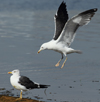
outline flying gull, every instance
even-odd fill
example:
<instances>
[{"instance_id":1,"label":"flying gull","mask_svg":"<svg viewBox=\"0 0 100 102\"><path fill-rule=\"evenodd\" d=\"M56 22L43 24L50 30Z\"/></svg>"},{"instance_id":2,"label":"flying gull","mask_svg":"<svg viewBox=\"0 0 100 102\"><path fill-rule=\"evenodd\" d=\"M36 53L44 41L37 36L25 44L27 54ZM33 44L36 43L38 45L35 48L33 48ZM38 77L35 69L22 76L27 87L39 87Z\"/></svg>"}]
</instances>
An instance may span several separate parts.
<instances>
[{"instance_id":1,"label":"flying gull","mask_svg":"<svg viewBox=\"0 0 100 102\"><path fill-rule=\"evenodd\" d=\"M34 82L31 81L28 77L24 76L20 76L20 71L18 70L13 70L12 72L8 72L8 74L14 74L10 77L10 81L13 87L19 90L21 90L20 94L20 98L16 99L18 100L22 99L22 92L25 91L32 89L38 89L43 88L47 88L51 85L44 85Z\"/></svg>"},{"instance_id":2,"label":"flying gull","mask_svg":"<svg viewBox=\"0 0 100 102\"><path fill-rule=\"evenodd\" d=\"M62 68L63 68L67 59L67 54L74 53L79 53L80 55L81 51L80 50L76 50L70 47L70 46L73 41L75 37L75 34L77 30L80 26L87 25L90 21L93 16L97 10L97 8L91 9L78 14L79 15L77 15L73 17L69 20L67 19L69 18L68 15L65 2L63 1L59 7L57 12L54 18L55 24L55 33L52 40L48 42L42 44L39 51L37 52L40 53L40 51L48 49L49 50L53 50L62 54L60 55L62 56L61 58L55 66L57 66L55 67L59 66L60 62L63 58L63 54L64 56L65 54L66 58L61 67Z\"/></svg>"}]
</instances>

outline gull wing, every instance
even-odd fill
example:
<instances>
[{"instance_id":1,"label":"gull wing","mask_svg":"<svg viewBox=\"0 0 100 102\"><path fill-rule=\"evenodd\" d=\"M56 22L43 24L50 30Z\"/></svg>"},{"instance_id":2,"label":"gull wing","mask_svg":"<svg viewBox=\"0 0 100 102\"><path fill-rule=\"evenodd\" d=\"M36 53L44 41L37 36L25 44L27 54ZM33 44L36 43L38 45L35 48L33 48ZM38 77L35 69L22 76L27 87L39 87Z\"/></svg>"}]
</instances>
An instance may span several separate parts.
<instances>
[{"instance_id":1,"label":"gull wing","mask_svg":"<svg viewBox=\"0 0 100 102\"><path fill-rule=\"evenodd\" d=\"M21 76L18 83L19 83L24 86L28 89L38 88L38 83L37 85L34 81L33 83L29 78L25 76Z\"/></svg>"},{"instance_id":2,"label":"gull wing","mask_svg":"<svg viewBox=\"0 0 100 102\"><path fill-rule=\"evenodd\" d=\"M54 18L55 22L55 33L53 39L56 40L57 40L57 39L61 33L64 27L66 22L67 22L68 18L68 16L66 8L66 4L63 2L62 2L58 9L57 13Z\"/></svg>"},{"instance_id":3,"label":"gull wing","mask_svg":"<svg viewBox=\"0 0 100 102\"><path fill-rule=\"evenodd\" d=\"M64 28L61 33L61 34L57 40L57 42L60 42L68 46L69 47L73 41L74 39L76 30L81 26L86 25L88 24L93 16L97 10L97 8L93 8L95 9L91 9L83 12L73 17L65 24Z\"/></svg>"}]
</instances>

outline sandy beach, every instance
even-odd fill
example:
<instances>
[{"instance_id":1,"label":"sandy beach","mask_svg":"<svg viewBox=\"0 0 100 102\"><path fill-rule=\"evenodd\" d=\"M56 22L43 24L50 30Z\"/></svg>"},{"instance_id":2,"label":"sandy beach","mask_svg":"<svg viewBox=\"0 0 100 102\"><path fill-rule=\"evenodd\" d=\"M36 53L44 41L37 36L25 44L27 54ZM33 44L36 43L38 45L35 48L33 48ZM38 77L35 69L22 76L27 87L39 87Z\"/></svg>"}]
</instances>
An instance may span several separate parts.
<instances>
[{"instance_id":1,"label":"sandy beach","mask_svg":"<svg viewBox=\"0 0 100 102\"><path fill-rule=\"evenodd\" d=\"M0 95L0 102L41 102L43 101L39 101L30 99L24 98L21 100L15 100L19 97L14 97L10 96Z\"/></svg>"}]
</instances>

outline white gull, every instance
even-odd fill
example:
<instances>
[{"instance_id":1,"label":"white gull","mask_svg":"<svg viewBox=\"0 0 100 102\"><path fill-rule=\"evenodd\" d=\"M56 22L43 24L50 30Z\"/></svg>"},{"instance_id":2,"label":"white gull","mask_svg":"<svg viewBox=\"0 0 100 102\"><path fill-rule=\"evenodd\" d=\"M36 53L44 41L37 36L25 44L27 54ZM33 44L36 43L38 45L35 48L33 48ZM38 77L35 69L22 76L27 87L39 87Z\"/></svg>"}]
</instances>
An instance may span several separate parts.
<instances>
[{"instance_id":1,"label":"white gull","mask_svg":"<svg viewBox=\"0 0 100 102\"><path fill-rule=\"evenodd\" d=\"M42 44L38 52L39 54L40 52L40 51L48 49L49 50L53 50L57 52L61 53L62 57L61 58L55 66L57 66L55 67L59 66L60 62L63 58L63 54L64 56L65 54L66 58L61 67L62 68L63 68L67 59L67 54L74 53L81 53L81 51L80 50L76 50L70 47L70 46L73 41L74 40L77 29L81 26L86 25L88 24L93 16L97 10L97 8L91 9L78 14L79 15L77 15L73 17L69 20L67 19L69 18L68 15L66 8L66 6L65 2L62 2L58 9L58 10L54 18L55 22L55 33L53 39L50 41Z\"/></svg>"}]
</instances>

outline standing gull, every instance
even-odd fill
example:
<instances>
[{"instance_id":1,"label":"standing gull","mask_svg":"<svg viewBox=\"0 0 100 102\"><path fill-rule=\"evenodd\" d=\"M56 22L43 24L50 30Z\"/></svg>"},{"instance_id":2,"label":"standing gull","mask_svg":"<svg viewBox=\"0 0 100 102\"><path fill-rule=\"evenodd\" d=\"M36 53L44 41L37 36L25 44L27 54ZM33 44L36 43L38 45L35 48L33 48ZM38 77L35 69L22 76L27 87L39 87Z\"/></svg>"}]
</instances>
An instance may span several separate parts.
<instances>
[{"instance_id":1,"label":"standing gull","mask_svg":"<svg viewBox=\"0 0 100 102\"><path fill-rule=\"evenodd\" d=\"M42 85L38 83L34 82L31 81L28 77L24 76L20 76L20 71L18 70L13 70L12 72L8 72L8 74L14 74L10 77L10 81L13 87L19 90L21 90L20 94L20 98L16 99L18 100L22 99L22 92L25 91L32 89L38 89L43 88L47 88L51 85Z\"/></svg>"},{"instance_id":2,"label":"standing gull","mask_svg":"<svg viewBox=\"0 0 100 102\"><path fill-rule=\"evenodd\" d=\"M63 68L67 59L67 54L74 53L81 53L81 51L79 50L75 50L72 48L70 48L70 46L73 41L74 40L76 31L80 26L87 25L90 21L93 16L97 10L97 8L91 9L83 12L73 17L69 20L67 19L69 18L68 15L66 8L66 6L65 2L62 2L58 9L58 10L54 18L55 22L55 32L54 36L52 40L41 45L40 50L37 52L40 53L40 51L47 49L49 50L53 50L57 52L61 53L62 57L61 58L55 66L57 66L55 67L59 66L60 62L63 58L63 54L64 56L65 54L66 58L61 67L62 68Z\"/></svg>"}]
</instances>

